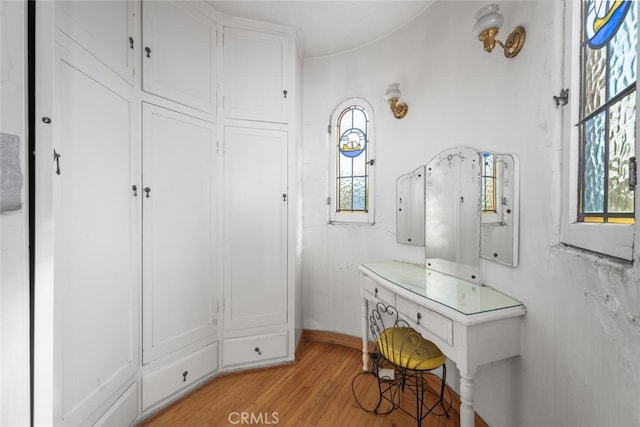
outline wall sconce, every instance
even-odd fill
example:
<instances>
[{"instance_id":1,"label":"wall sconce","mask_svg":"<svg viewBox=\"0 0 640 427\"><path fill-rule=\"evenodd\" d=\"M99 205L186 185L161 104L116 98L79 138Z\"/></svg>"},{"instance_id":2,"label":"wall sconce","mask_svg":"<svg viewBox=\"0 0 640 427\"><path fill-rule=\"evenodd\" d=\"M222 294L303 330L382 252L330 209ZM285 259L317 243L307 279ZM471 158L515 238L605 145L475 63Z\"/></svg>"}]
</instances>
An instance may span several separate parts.
<instances>
[{"instance_id":1,"label":"wall sconce","mask_svg":"<svg viewBox=\"0 0 640 427\"><path fill-rule=\"evenodd\" d=\"M507 58L514 58L520 51L525 41L526 34L525 30L521 25L514 28L508 36L505 43L503 43L495 38L503 24L504 20L503 16L498 11L500 7L496 4L491 4L480 9L474 16L477 21L472 30L474 36L483 42L485 52L491 52L495 46L496 43L504 49L504 53Z\"/></svg>"},{"instance_id":2,"label":"wall sconce","mask_svg":"<svg viewBox=\"0 0 640 427\"><path fill-rule=\"evenodd\" d=\"M389 104L391 110L393 113L395 118L399 119L403 118L407 114L408 108L407 104L398 101L401 95L399 88L399 83L393 83L389 85L384 97Z\"/></svg>"}]
</instances>

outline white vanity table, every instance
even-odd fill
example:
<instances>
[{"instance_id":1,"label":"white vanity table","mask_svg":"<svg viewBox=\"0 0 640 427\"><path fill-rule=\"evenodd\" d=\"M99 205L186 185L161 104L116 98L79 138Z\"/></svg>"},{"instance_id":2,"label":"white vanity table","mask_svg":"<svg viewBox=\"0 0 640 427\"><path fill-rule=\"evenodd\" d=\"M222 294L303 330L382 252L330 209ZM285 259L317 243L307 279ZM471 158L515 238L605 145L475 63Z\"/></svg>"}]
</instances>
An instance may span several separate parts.
<instances>
[{"instance_id":1,"label":"white vanity table","mask_svg":"<svg viewBox=\"0 0 640 427\"><path fill-rule=\"evenodd\" d=\"M369 371L369 327L368 322L369 304L375 305L379 301L395 306L402 318L406 320L426 338L434 342L448 358L455 362L460 372L460 427L470 427L474 425L473 393L473 379L478 366L521 354L521 322L526 310L522 303L492 288L412 264L400 262L385 262L360 265L362 313L363 369Z\"/></svg>"}]
</instances>

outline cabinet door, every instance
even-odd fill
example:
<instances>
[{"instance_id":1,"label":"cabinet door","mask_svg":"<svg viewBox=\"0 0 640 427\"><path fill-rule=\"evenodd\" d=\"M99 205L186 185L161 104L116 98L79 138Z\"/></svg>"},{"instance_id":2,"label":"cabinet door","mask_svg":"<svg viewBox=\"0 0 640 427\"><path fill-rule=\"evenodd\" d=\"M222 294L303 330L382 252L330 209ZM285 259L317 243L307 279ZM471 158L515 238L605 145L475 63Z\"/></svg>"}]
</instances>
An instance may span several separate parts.
<instances>
[{"instance_id":1,"label":"cabinet door","mask_svg":"<svg viewBox=\"0 0 640 427\"><path fill-rule=\"evenodd\" d=\"M291 90L288 86L289 77L288 73L289 65L288 45L289 41L286 36L249 30L224 27L224 109L225 117L284 123L288 122L288 105L292 97Z\"/></svg>"},{"instance_id":2,"label":"cabinet door","mask_svg":"<svg viewBox=\"0 0 640 427\"><path fill-rule=\"evenodd\" d=\"M147 363L185 346L199 342L204 346L216 339L216 319L215 196L214 177L216 129L214 124L169 110L145 103L143 107L143 363Z\"/></svg>"},{"instance_id":3,"label":"cabinet door","mask_svg":"<svg viewBox=\"0 0 640 427\"><path fill-rule=\"evenodd\" d=\"M119 1L103 1L59 1L55 2L56 14L56 25L60 31L64 33L89 52L113 71L132 85L134 77L134 50L139 42L134 39L135 13L135 5L133 0Z\"/></svg>"},{"instance_id":4,"label":"cabinet door","mask_svg":"<svg viewBox=\"0 0 640 427\"><path fill-rule=\"evenodd\" d=\"M226 127L225 134L224 169L225 291L225 308L224 327L226 331L286 323L287 319L287 151L287 133L283 131Z\"/></svg>"},{"instance_id":5,"label":"cabinet door","mask_svg":"<svg viewBox=\"0 0 640 427\"><path fill-rule=\"evenodd\" d=\"M138 368L138 332L139 199L131 189L138 178L135 131L132 127L134 104L132 90L124 81L99 65L86 54L73 56L57 45L56 52L54 91L57 95L52 122L54 129L53 147L59 156L53 168L54 286L55 313L54 324L55 377L61 388L54 391L61 405L61 415L65 425L81 425L111 396L133 379Z\"/></svg>"},{"instance_id":6,"label":"cabinet door","mask_svg":"<svg viewBox=\"0 0 640 427\"><path fill-rule=\"evenodd\" d=\"M143 2L143 90L188 106L215 114L216 108L216 34L217 24L201 11L185 2L173 1L156 1L152 0Z\"/></svg>"}]
</instances>

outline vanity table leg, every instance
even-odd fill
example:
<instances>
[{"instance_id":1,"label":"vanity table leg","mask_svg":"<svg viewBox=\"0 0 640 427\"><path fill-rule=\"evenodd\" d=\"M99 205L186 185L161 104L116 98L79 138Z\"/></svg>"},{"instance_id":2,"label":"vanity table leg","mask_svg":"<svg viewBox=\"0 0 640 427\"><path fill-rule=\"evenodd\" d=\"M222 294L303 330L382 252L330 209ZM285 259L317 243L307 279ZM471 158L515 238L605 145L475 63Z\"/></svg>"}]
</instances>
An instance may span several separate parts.
<instances>
[{"instance_id":1,"label":"vanity table leg","mask_svg":"<svg viewBox=\"0 0 640 427\"><path fill-rule=\"evenodd\" d=\"M461 370L460 371L460 427L473 427L475 420L475 412L473 408L473 384L474 372L465 372Z\"/></svg>"},{"instance_id":2,"label":"vanity table leg","mask_svg":"<svg viewBox=\"0 0 640 427\"><path fill-rule=\"evenodd\" d=\"M368 344L368 301L366 298L362 298L362 345L363 343L362 351L363 371L369 371L370 367L369 359Z\"/></svg>"}]
</instances>

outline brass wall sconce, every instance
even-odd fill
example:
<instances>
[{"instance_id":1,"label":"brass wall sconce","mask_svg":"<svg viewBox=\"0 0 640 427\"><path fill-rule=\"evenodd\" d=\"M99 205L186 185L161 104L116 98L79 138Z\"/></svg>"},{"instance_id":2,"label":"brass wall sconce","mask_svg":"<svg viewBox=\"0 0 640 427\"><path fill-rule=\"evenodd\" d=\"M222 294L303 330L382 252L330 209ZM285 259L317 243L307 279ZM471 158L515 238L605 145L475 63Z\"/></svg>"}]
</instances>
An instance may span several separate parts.
<instances>
[{"instance_id":1,"label":"brass wall sconce","mask_svg":"<svg viewBox=\"0 0 640 427\"><path fill-rule=\"evenodd\" d=\"M391 111L393 112L395 118L399 119L403 118L407 114L408 108L407 103L398 102L401 95L399 88L399 83L391 83L385 93L384 99L389 103Z\"/></svg>"},{"instance_id":2,"label":"brass wall sconce","mask_svg":"<svg viewBox=\"0 0 640 427\"><path fill-rule=\"evenodd\" d=\"M496 4L490 4L477 11L474 17L477 21L472 30L474 36L483 42L485 52L491 52L497 43L504 49L505 58L514 58L520 51L525 42L526 34L525 30L522 26L518 26L511 31L504 43L496 39L499 31L503 24L504 20L503 16L498 11L500 7Z\"/></svg>"}]
</instances>

